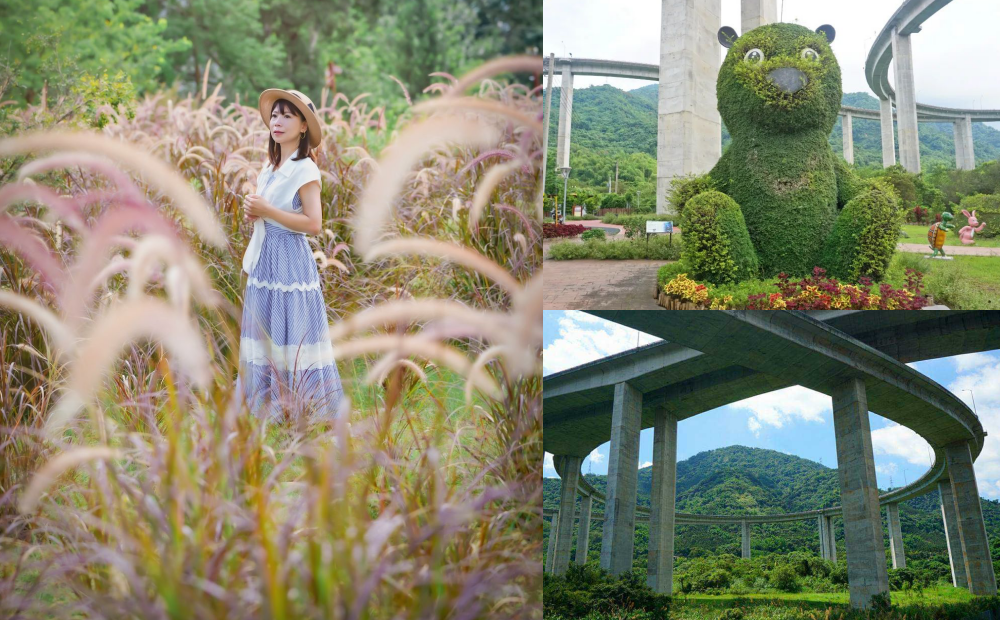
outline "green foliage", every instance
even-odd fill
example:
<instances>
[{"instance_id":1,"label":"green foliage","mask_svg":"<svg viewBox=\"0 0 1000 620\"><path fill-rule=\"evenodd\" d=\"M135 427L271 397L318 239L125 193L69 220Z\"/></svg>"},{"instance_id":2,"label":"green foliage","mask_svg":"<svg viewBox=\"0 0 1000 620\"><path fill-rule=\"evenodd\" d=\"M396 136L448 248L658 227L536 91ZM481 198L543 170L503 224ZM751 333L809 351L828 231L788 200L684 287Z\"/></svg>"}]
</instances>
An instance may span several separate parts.
<instances>
[{"instance_id":1,"label":"green foliage","mask_svg":"<svg viewBox=\"0 0 1000 620\"><path fill-rule=\"evenodd\" d=\"M898 241L898 234L904 214L897 201L894 190L884 181L872 180L869 190L850 201L843 209L826 244L823 261L832 276L851 283L857 282L862 276L876 281L882 280L888 268Z\"/></svg>"},{"instance_id":2,"label":"green foliage","mask_svg":"<svg viewBox=\"0 0 1000 620\"><path fill-rule=\"evenodd\" d=\"M708 174L702 175L689 175L682 177L678 177L671 180L671 187L667 199L673 210L679 219L683 214L683 210L689 200L696 195L705 192L716 189L715 183Z\"/></svg>"},{"instance_id":3,"label":"green foliage","mask_svg":"<svg viewBox=\"0 0 1000 620\"><path fill-rule=\"evenodd\" d=\"M624 221L635 216L629 215L609 213L602 216L601 221L606 224L622 225ZM647 213L642 215L643 221L673 221L677 220L676 216L672 215Z\"/></svg>"},{"instance_id":4,"label":"green foliage","mask_svg":"<svg viewBox=\"0 0 1000 620\"><path fill-rule=\"evenodd\" d=\"M108 80L108 74L104 73L98 78L89 74L83 75L73 89L73 94L80 97L84 104L86 113L85 120L93 128L101 129L111 120L103 111L97 116L97 109L104 105L109 105L113 109L118 110L120 105L128 119L133 119L135 115L134 103L135 99L135 91L128 76L119 70L112 80Z\"/></svg>"},{"instance_id":5,"label":"green foliage","mask_svg":"<svg viewBox=\"0 0 1000 620\"><path fill-rule=\"evenodd\" d=\"M960 212L965 210L971 213L976 210L976 217L980 224L985 223L985 228L981 231L974 234L976 238L980 237L989 239L1000 236L1000 193L995 194L967 196L963 198L956 212L957 224L953 232L956 236L960 229L967 224L966 219Z\"/></svg>"},{"instance_id":6,"label":"green foliage","mask_svg":"<svg viewBox=\"0 0 1000 620\"><path fill-rule=\"evenodd\" d=\"M786 564L781 564L772 570L769 577L771 583L776 589L787 592L796 592L799 588L798 576L794 568Z\"/></svg>"},{"instance_id":7,"label":"green foliage","mask_svg":"<svg viewBox=\"0 0 1000 620\"><path fill-rule=\"evenodd\" d=\"M644 576L637 572L627 571L617 578L613 577L605 570L592 563L582 566L572 562L566 573L560 576L543 574L543 598L546 617L581 618L594 611L609 614L624 609L645 610L651 619L667 620L672 599L667 595L657 593L648 586Z\"/></svg>"},{"instance_id":8,"label":"green foliage","mask_svg":"<svg viewBox=\"0 0 1000 620\"><path fill-rule=\"evenodd\" d=\"M731 198L720 192L712 190L694 196L687 203L682 224L685 242L684 260L692 269L692 278L717 284L735 282L755 277L759 268L755 252L750 240L740 207Z\"/></svg>"},{"instance_id":9,"label":"green foliage","mask_svg":"<svg viewBox=\"0 0 1000 620\"><path fill-rule=\"evenodd\" d=\"M588 240L593 239L600 241L604 241L606 238L606 233L601 229L597 228L593 228L586 231L580 235L580 239L584 240L584 241Z\"/></svg>"},{"instance_id":10,"label":"green foliage","mask_svg":"<svg viewBox=\"0 0 1000 620\"><path fill-rule=\"evenodd\" d=\"M638 259L661 260L678 260L682 252L683 245L676 235L672 242L666 235L654 235L648 241L644 239L624 240L609 240L605 241L589 240L579 243L571 241L555 243L548 248L548 259L555 260L603 259L608 260L634 260Z\"/></svg>"}]
</instances>

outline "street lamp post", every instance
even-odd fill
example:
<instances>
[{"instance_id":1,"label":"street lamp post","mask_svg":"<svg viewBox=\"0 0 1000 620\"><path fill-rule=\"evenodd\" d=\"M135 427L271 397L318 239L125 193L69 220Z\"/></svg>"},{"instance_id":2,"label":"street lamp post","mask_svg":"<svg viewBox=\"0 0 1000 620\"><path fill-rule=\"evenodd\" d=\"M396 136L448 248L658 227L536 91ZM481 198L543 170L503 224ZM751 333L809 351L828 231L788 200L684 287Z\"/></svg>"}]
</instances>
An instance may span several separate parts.
<instances>
[{"instance_id":1,"label":"street lamp post","mask_svg":"<svg viewBox=\"0 0 1000 620\"><path fill-rule=\"evenodd\" d=\"M571 168L567 166L559 169L564 177L564 187L562 211L562 222L565 223L566 213L566 199L568 183L568 179L570 172Z\"/></svg>"},{"instance_id":2,"label":"street lamp post","mask_svg":"<svg viewBox=\"0 0 1000 620\"><path fill-rule=\"evenodd\" d=\"M963 392L969 392L972 399L974 410L974 414L975 412L978 418L978 413L976 407L974 397L972 390L966 389L963 390Z\"/></svg>"}]
</instances>

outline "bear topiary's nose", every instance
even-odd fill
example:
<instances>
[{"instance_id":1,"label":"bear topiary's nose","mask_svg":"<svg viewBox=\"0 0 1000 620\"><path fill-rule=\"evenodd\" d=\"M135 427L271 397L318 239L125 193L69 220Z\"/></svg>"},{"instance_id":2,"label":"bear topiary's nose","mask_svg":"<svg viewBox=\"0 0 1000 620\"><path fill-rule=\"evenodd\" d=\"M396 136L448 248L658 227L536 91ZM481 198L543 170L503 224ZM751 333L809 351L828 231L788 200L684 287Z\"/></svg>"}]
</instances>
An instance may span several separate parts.
<instances>
[{"instance_id":1,"label":"bear topiary's nose","mask_svg":"<svg viewBox=\"0 0 1000 620\"><path fill-rule=\"evenodd\" d=\"M803 72L797 69L789 67L784 67L773 70L767 74L769 81L785 92L791 94L800 90L808 84L808 78Z\"/></svg>"}]
</instances>

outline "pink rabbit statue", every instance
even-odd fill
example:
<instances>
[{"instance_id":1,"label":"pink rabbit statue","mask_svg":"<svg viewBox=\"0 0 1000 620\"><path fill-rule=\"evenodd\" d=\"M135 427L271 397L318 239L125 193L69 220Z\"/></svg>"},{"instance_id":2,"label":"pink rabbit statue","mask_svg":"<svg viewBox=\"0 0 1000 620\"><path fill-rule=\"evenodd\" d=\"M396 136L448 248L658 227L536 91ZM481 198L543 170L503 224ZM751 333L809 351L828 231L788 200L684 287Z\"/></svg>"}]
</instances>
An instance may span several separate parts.
<instances>
[{"instance_id":1,"label":"pink rabbit statue","mask_svg":"<svg viewBox=\"0 0 1000 620\"><path fill-rule=\"evenodd\" d=\"M962 210L962 214L968 218L968 225L960 229L959 234L962 243L966 245L974 244L974 233L982 231L986 224L979 224L976 216L976 212L974 209L971 214L966 210Z\"/></svg>"}]
</instances>

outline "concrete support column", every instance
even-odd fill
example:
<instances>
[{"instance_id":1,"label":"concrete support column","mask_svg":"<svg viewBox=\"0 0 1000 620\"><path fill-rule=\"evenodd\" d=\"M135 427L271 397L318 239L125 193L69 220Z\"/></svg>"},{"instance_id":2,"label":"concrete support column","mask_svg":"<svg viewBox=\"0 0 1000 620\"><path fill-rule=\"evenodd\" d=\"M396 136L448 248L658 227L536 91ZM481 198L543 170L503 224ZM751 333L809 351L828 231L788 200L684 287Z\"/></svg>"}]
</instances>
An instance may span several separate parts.
<instances>
[{"instance_id":1,"label":"concrete support column","mask_svg":"<svg viewBox=\"0 0 1000 620\"><path fill-rule=\"evenodd\" d=\"M954 498L951 488L951 483L949 479L943 479L938 485L941 501L942 517L954 587L968 588L968 580L966 570L966 565L961 540L959 533Z\"/></svg>"},{"instance_id":2,"label":"concrete support column","mask_svg":"<svg viewBox=\"0 0 1000 620\"><path fill-rule=\"evenodd\" d=\"M741 523L742 553L742 559L751 559L750 542L750 531L748 522L744 519Z\"/></svg>"},{"instance_id":3,"label":"concrete support column","mask_svg":"<svg viewBox=\"0 0 1000 620\"><path fill-rule=\"evenodd\" d=\"M558 535L559 512L557 512L552 518L550 525L550 533L545 565L545 571L551 574L553 570L556 542Z\"/></svg>"},{"instance_id":4,"label":"concrete support column","mask_svg":"<svg viewBox=\"0 0 1000 620\"><path fill-rule=\"evenodd\" d=\"M677 432L677 419L668 409L660 408L655 412L652 475L651 506L647 570L647 583L657 593L672 594L672 574L674 555L676 476Z\"/></svg>"},{"instance_id":5,"label":"concrete support column","mask_svg":"<svg viewBox=\"0 0 1000 620\"><path fill-rule=\"evenodd\" d=\"M845 533L850 602L852 608L869 608L872 597L889 591L888 577L885 561L879 502L875 471L865 385L860 378L852 377L835 388L832 395L839 475Z\"/></svg>"},{"instance_id":6,"label":"concrete support column","mask_svg":"<svg viewBox=\"0 0 1000 620\"><path fill-rule=\"evenodd\" d=\"M847 113L842 116L843 142L843 154L844 158L848 163L853 164L854 160L853 131L853 114Z\"/></svg>"},{"instance_id":7,"label":"concrete support column","mask_svg":"<svg viewBox=\"0 0 1000 620\"><path fill-rule=\"evenodd\" d=\"M914 173L920 173L920 158L913 60L910 35L900 34L897 28L893 28L892 41L894 76L899 137L900 162L907 171Z\"/></svg>"},{"instance_id":8,"label":"concrete support column","mask_svg":"<svg viewBox=\"0 0 1000 620\"><path fill-rule=\"evenodd\" d=\"M721 58L717 34L721 26L721 0L662 0L658 108L656 213L668 213L667 195L673 178L693 173L705 173L713 167L721 155L721 119L717 110L716 84Z\"/></svg>"},{"instance_id":9,"label":"concrete support column","mask_svg":"<svg viewBox=\"0 0 1000 620\"><path fill-rule=\"evenodd\" d=\"M581 497L581 505L575 557L575 562L581 565L585 564L587 560L587 552L589 545L589 538L590 522L592 507L592 497L589 495Z\"/></svg>"},{"instance_id":10,"label":"concrete support column","mask_svg":"<svg viewBox=\"0 0 1000 620\"><path fill-rule=\"evenodd\" d=\"M641 425L642 394L630 384L624 382L615 385L613 408L610 451L600 566L615 576L631 569L633 556L639 444Z\"/></svg>"},{"instance_id":11,"label":"concrete support column","mask_svg":"<svg viewBox=\"0 0 1000 620\"><path fill-rule=\"evenodd\" d=\"M774 23L778 21L777 0L742 0L741 5L741 36L753 29L766 24Z\"/></svg>"},{"instance_id":12,"label":"concrete support column","mask_svg":"<svg viewBox=\"0 0 1000 620\"><path fill-rule=\"evenodd\" d=\"M540 196L544 196L544 192L547 164L550 114L553 79L555 68L555 54L551 53L549 59L546 85L545 90L543 120L543 145L542 152L543 156L541 186Z\"/></svg>"},{"instance_id":13,"label":"concrete support column","mask_svg":"<svg viewBox=\"0 0 1000 620\"><path fill-rule=\"evenodd\" d=\"M975 474L973 469L971 453L967 441L961 441L945 446L945 455L956 512L958 528L962 546L970 592L975 595L995 595L997 590L995 578Z\"/></svg>"},{"instance_id":14,"label":"concrete support column","mask_svg":"<svg viewBox=\"0 0 1000 620\"><path fill-rule=\"evenodd\" d=\"M901 527L899 518L898 503L890 503L886 505L892 564L894 569L905 568L906 564L902 538Z\"/></svg>"},{"instance_id":15,"label":"concrete support column","mask_svg":"<svg viewBox=\"0 0 1000 620\"><path fill-rule=\"evenodd\" d=\"M827 539L827 559L833 562L837 562L837 553L835 531L833 524L833 516L825 516L825 527L828 538Z\"/></svg>"},{"instance_id":16,"label":"concrete support column","mask_svg":"<svg viewBox=\"0 0 1000 620\"><path fill-rule=\"evenodd\" d=\"M570 167L571 122L572 118L573 88L573 76L570 63L564 61L562 68L561 94L558 125L557 146L557 160L556 169Z\"/></svg>"},{"instance_id":17,"label":"concrete support column","mask_svg":"<svg viewBox=\"0 0 1000 620\"><path fill-rule=\"evenodd\" d=\"M574 456L557 457L561 463L561 470L557 472L561 477L560 505L559 510L560 517L553 569L553 573L557 575L564 574L569 567L575 509L575 503L579 482L580 468L584 457Z\"/></svg>"},{"instance_id":18,"label":"concrete support column","mask_svg":"<svg viewBox=\"0 0 1000 620\"><path fill-rule=\"evenodd\" d=\"M896 164L895 149L895 143L893 117L893 109L892 102L888 99L880 99L880 111L881 137L883 160L883 166L887 168Z\"/></svg>"},{"instance_id":19,"label":"concrete support column","mask_svg":"<svg viewBox=\"0 0 1000 620\"><path fill-rule=\"evenodd\" d=\"M975 160L974 147L972 129L972 120L970 115L967 115L962 124L965 137L964 143L967 149L966 154L966 163L969 169L974 169L976 165Z\"/></svg>"},{"instance_id":20,"label":"concrete support column","mask_svg":"<svg viewBox=\"0 0 1000 620\"><path fill-rule=\"evenodd\" d=\"M964 119L953 122L953 132L955 144L956 156L956 168L962 170L970 170L975 168L975 161L971 127L971 116L967 115Z\"/></svg>"},{"instance_id":21,"label":"concrete support column","mask_svg":"<svg viewBox=\"0 0 1000 620\"><path fill-rule=\"evenodd\" d=\"M822 515L818 517L819 540L820 544L820 557L825 560L828 559L828 549L829 537L826 530L826 518Z\"/></svg>"}]
</instances>

